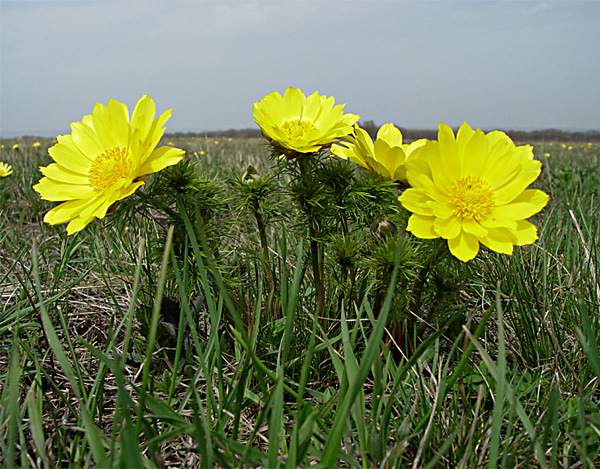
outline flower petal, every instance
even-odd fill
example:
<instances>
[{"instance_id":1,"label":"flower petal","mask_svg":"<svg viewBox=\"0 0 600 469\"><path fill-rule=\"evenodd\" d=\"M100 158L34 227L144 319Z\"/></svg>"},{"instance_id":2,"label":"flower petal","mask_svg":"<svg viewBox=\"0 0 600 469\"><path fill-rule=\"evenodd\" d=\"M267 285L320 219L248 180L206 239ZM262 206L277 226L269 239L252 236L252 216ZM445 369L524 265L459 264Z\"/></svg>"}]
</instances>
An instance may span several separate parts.
<instances>
[{"instance_id":1,"label":"flower petal","mask_svg":"<svg viewBox=\"0 0 600 469\"><path fill-rule=\"evenodd\" d=\"M489 234L489 230L482 226L478 221L471 218L464 218L462 222L462 229L466 232L471 234L479 239L485 238Z\"/></svg>"},{"instance_id":2,"label":"flower petal","mask_svg":"<svg viewBox=\"0 0 600 469\"><path fill-rule=\"evenodd\" d=\"M61 165L53 163L48 166L39 168L43 175L48 177L55 181L70 184L85 185L89 185L89 176L76 172L70 170Z\"/></svg>"},{"instance_id":3,"label":"flower petal","mask_svg":"<svg viewBox=\"0 0 600 469\"><path fill-rule=\"evenodd\" d=\"M92 216L84 219L80 217L74 218L67 226L66 230L68 235L70 235L81 230L86 226L92 221L94 217Z\"/></svg>"},{"instance_id":4,"label":"flower petal","mask_svg":"<svg viewBox=\"0 0 600 469\"><path fill-rule=\"evenodd\" d=\"M139 169L139 174L140 176L160 171L166 167L177 163L181 160L185 152L182 150L172 147L164 146L165 147L160 147L154 150L150 156Z\"/></svg>"},{"instance_id":5,"label":"flower petal","mask_svg":"<svg viewBox=\"0 0 600 469\"><path fill-rule=\"evenodd\" d=\"M404 207L411 212L422 215L431 216L434 214L432 208L429 204L429 199L426 195L426 191L419 188L408 188L398 198Z\"/></svg>"},{"instance_id":6,"label":"flower petal","mask_svg":"<svg viewBox=\"0 0 600 469\"><path fill-rule=\"evenodd\" d=\"M415 236L419 238L426 239L432 239L440 237L435 231L433 225L434 217L428 217L417 214L413 214L408 220L408 224L406 230L410 232Z\"/></svg>"},{"instance_id":7,"label":"flower petal","mask_svg":"<svg viewBox=\"0 0 600 469\"><path fill-rule=\"evenodd\" d=\"M507 230L502 229L495 229L489 231L488 236L481 239L481 242L490 249L500 253L507 254L512 254L513 250L513 244Z\"/></svg>"},{"instance_id":8,"label":"flower petal","mask_svg":"<svg viewBox=\"0 0 600 469\"><path fill-rule=\"evenodd\" d=\"M462 230L462 224L460 220L456 217L450 217L445 219L440 218L436 218L434 222L434 229L436 233L440 236L445 239L452 239L458 237Z\"/></svg>"},{"instance_id":9,"label":"flower petal","mask_svg":"<svg viewBox=\"0 0 600 469\"><path fill-rule=\"evenodd\" d=\"M88 185L67 184L59 181L56 181L48 177L43 177L37 184L33 186L34 190L39 193L42 199L52 201L60 201L78 199L89 199L96 196L98 194Z\"/></svg>"},{"instance_id":10,"label":"flower petal","mask_svg":"<svg viewBox=\"0 0 600 469\"><path fill-rule=\"evenodd\" d=\"M472 235L463 231L461 231L460 235L455 238L448 240L448 245L451 253L461 261L466 262L476 257L479 250L479 241Z\"/></svg>"}]
</instances>

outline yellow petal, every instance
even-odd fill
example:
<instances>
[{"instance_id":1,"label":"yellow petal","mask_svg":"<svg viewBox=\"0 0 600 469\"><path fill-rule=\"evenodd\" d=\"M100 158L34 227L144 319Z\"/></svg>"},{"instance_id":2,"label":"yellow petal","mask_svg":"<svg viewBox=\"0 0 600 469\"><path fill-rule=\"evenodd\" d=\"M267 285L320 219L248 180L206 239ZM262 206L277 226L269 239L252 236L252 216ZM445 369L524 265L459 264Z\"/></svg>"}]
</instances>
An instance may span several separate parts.
<instances>
[{"instance_id":1,"label":"yellow petal","mask_svg":"<svg viewBox=\"0 0 600 469\"><path fill-rule=\"evenodd\" d=\"M71 126L73 142L81 152L93 160L99 155L103 153L106 149L100 142L95 132L89 126L79 122L73 122Z\"/></svg>"},{"instance_id":2,"label":"yellow petal","mask_svg":"<svg viewBox=\"0 0 600 469\"><path fill-rule=\"evenodd\" d=\"M478 176L481 174L482 170L487 163L487 158L481 156L487 154L488 150L488 142L485 135L482 131L478 130L472 136L464 148L464 152L462 156L463 172L465 174ZM461 130L465 127L463 126Z\"/></svg>"},{"instance_id":3,"label":"yellow petal","mask_svg":"<svg viewBox=\"0 0 600 469\"><path fill-rule=\"evenodd\" d=\"M490 230L487 237L481 239L481 242L490 249L500 253L507 254L512 254L513 250L513 243L507 231L503 229L496 229L494 230Z\"/></svg>"},{"instance_id":4,"label":"yellow petal","mask_svg":"<svg viewBox=\"0 0 600 469\"><path fill-rule=\"evenodd\" d=\"M461 261L466 262L472 259L477 255L479 248L479 243L476 238L472 235L461 231L460 235L453 239L448 240L448 245L451 253Z\"/></svg>"},{"instance_id":5,"label":"yellow petal","mask_svg":"<svg viewBox=\"0 0 600 469\"><path fill-rule=\"evenodd\" d=\"M143 165L146 159L150 156L152 152L158 144L164 133L166 121L170 118L171 114L170 109L157 117L152 123L147 135L141 140L139 149L132 149L132 153L137 156L141 165ZM141 135L140 131L136 128L136 136ZM132 143L135 140L132 136Z\"/></svg>"},{"instance_id":6,"label":"yellow petal","mask_svg":"<svg viewBox=\"0 0 600 469\"><path fill-rule=\"evenodd\" d=\"M82 154L76 146L60 143L58 143L48 149L49 154L53 159L57 163L63 167L67 168L72 171L85 175L88 175L92 162L87 156Z\"/></svg>"},{"instance_id":7,"label":"yellow petal","mask_svg":"<svg viewBox=\"0 0 600 469\"><path fill-rule=\"evenodd\" d=\"M404 207L406 209L414 213L429 216L433 216L433 211L431 207L428 203L430 200L423 189L417 188L408 188L398 198Z\"/></svg>"},{"instance_id":8,"label":"yellow petal","mask_svg":"<svg viewBox=\"0 0 600 469\"><path fill-rule=\"evenodd\" d=\"M440 203L436 200L437 201L429 201L425 203L430 209L433 215L439 218L448 219L446 218L454 217L454 211L448 204L444 203Z\"/></svg>"},{"instance_id":9,"label":"yellow petal","mask_svg":"<svg viewBox=\"0 0 600 469\"><path fill-rule=\"evenodd\" d=\"M141 167L138 174L141 176L162 170L166 167L177 163L181 160L185 152L179 149L166 146L160 147L154 150Z\"/></svg>"},{"instance_id":10,"label":"yellow petal","mask_svg":"<svg viewBox=\"0 0 600 469\"><path fill-rule=\"evenodd\" d=\"M428 217L417 214L412 214L408 221L408 224L406 230L410 232L415 236L419 238L426 239L432 239L440 237L434 230L434 217Z\"/></svg>"},{"instance_id":11,"label":"yellow petal","mask_svg":"<svg viewBox=\"0 0 600 469\"><path fill-rule=\"evenodd\" d=\"M37 184L33 186L33 189L39 193L42 199L52 201L60 201L76 199L88 199L96 196L95 191L88 185L84 185L68 184L53 180L47 177L43 177Z\"/></svg>"},{"instance_id":12,"label":"yellow petal","mask_svg":"<svg viewBox=\"0 0 600 469\"><path fill-rule=\"evenodd\" d=\"M426 151L431 151L435 150L439 153L443 152L443 157L441 157L439 162L437 162L440 172L447 175L447 177L453 180L457 179L462 176L459 172L458 164L459 160L458 146L452 129L444 123L440 123L438 133L438 142L427 142L426 145L427 146Z\"/></svg>"},{"instance_id":13,"label":"yellow petal","mask_svg":"<svg viewBox=\"0 0 600 469\"><path fill-rule=\"evenodd\" d=\"M536 226L529 222L525 220L518 220L517 223L517 229L510 231L516 239L513 240L513 243L518 246L528 245L534 243L538 239L537 230Z\"/></svg>"},{"instance_id":14,"label":"yellow petal","mask_svg":"<svg viewBox=\"0 0 600 469\"><path fill-rule=\"evenodd\" d=\"M55 181L71 184L84 185L89 184L89 179L87 175L76 172L74 172L63 166L53 163L46 167L40 167L40 171L41 171L43 175L48 177Z\"/></svg>"},{"instance_id":15,"label":"yellow petal","mask_svg":"<svg viewBox=\"0 0 600 469\"><path fill-rule=\"evenodd\" d=\"M481 239L487 236L489 232L486 228L481 225L478 221L471 218L464 218L462 222L462 229L466 232L474 236L479 239Z\"/></svg>"},{"instance_id":16,"label":"yellow petal","mask_svg":"<svg viewBox=\"0 0 600 469\"><path fill-rule=\"evenodd\" d=\"M377 136L377 140L381 140L386 142L390 147L398 146L402 146L402 135L400 130L393 125L394 124L389 123L381 126L378 130Z\"/></svg>"},{"instance_id":17,"label":"yellow petal","mask_svg":"<svg viewBox=\"0 0 600 469\"><path fill-rule=\"evenodd\" d=\"M510 229L516 229L517 224L515 219L509 211L502 210L498 210L500 207L494 207L488 216L479 222L481 225L488 229L500 228L502 227Z\"/></svg>"},{"instance_id":18,"label":"yellow petal","mask_svg":"<svg viewBox=\"0 0 600 469\"><path fill-rule=\"evenodd\" d=\"M440 236L445 239L453 239L457 237L462 230L462 224L460 220L456 217L451 217L444 219L440 218L436 218L434 224L434 229L436 233Z\"/></svg>"},{"instance_id":19,"label":"yellow petal","mask_svg":"<svg viewBox=\"0 0 600 469\"><path fill-rule=\"evenodd\" d=\"M528 187L531 183L537 179L541 171L541 162L537 161L529 161L527 167L522 170L503 186L494 189L495 199L498 204L504 204L512 201Z\"/></svg>"},{"instance_id":20,"label":"yellow petal","mask_svg":"<svg viewBox=\"0 0 600 469\"><path fill-rule=\"evenodd\" d=\"M123 148L128 148L129 144L130 128L126 106L113 99L110 99L107 106L97 103L92 114L94 129L102 146L106 149L118 147Z\"/></svg>"},{"instance_id":21,"label":"yellow petal","mask_svg":"<svg viewBox=\"0 0 600 469\"><path fill-rule=\"evenodd\" d=\"M72 220L67 226L66 230L68 235L70 235L81 230L86 226L92 221L94 217L93 216L85 218L78 217Z\"/></svg>"},{"instance_id":22,"label":"yellow petal","mask_svg":"<svg viewBox=\"0 0 600 469\"><path fill-rule=\"evenodd\" d=\"M150 132L156 111L154 100L145 95L138 100L131 117L131 127L139 130L143 138L149 134ZM167 111L169 118L172 111Z\"/></svg>"},{"instance_id":23,"label":"yellow petal","mask_svg":"<svg viewBox=\"0 0 600 469\"><path fill-rule=\"evenodd\" d=\"M44 222L52 224L58 224L67 222L78 216L85 207L93 203L94 199L88 200L77 199L77 200L68 201L55 207L47 213L44 218Z\"/></svg>"},{"instance_id":24,"label":"yellow petal","mask_svg":"<svg viewBox=\"0 0 600 469\"><path fill-rule=\"evenodd\" d=\"M498 214L501 217L510 217L516 220L521 220L529 217L541 211L546 205L550 197L541 190L533 189L529 189L524 191L510 203L506 205L496 207L494 213Z\"/></svg>"},{"instance_id":25,"label":"yellow petal","mask_svg":"<svg viewBox=\"0 0 600 469\"><path fill-rule=\"evenodd\" d=\"M82 210L80 212L78 215L79 216L86 219L92 217L103 218L106 211L109 205L106 205L109 199L105 194L96 198ZM112 196L114 197L114 193Z\"/></svg>"}]
</instances>

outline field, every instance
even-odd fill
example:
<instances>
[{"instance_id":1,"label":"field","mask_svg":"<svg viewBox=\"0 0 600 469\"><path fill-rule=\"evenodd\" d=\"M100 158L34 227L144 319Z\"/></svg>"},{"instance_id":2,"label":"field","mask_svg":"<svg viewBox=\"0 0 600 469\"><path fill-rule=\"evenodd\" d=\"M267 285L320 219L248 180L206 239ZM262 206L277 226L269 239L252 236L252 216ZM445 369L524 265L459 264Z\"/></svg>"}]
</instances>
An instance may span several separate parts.
<instances>
[{"instance_id":1,"label":"field","mask_svg":"<svg viewBox=\"0 0 600 469\"><path fill-rule=\"evenodd\" d=\"M430 256L444 246L403 235L407 216L397 201L398 189L361 173L353 164L325 162L329 183L341 196L324 206L304 200L293 176L282 171L262 139L167 136L162 141L186 150L184 162L154 175L136 193L118 203L114 212L67 237L64 226L45 225L42 217L54 204L42 201L32 187L41 177L37 167L49 164L51 140L29 138L0 140L0 161L12 165L14 173L0 180L0 467L355 467L359 468L590 467L599 464L600 399L600 143L533 143L535 157L544 163L542 173L533 186L551 195L547 206L530 220L538 227L539 240L509 256L482 249L474 260L464 264L449 256ZM300 212L317 206L328 223L313 234ZM316 246L326 296L320 309L310 248ZM397 230L385 235L373 220L383 213Z\"/></svg>"}]
</instances>

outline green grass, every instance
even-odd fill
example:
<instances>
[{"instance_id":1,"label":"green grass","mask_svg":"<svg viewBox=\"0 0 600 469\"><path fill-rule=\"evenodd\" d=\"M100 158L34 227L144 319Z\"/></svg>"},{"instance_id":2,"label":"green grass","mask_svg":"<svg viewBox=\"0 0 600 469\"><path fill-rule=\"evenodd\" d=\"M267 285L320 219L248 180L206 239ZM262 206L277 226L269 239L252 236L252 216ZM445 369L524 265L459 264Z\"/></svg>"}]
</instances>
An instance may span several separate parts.
<instances>
[{"instance_id":1,"label":"green grass","mask_svg":"<svg viewBox=\"0 0 600 469\"><path fill-rule=\"evenodd\" d=\"M539 229L539 241L508 256L484 250L467 265L445 258L432 266L417 300L416 278L435 245L397 234L384 243L368 234L373 216L383 209L399 228L407 216L393 204L393 189L359 177L334 207L347 202L344 222L336 211L325 212L330 222L319 239L327 300L323 316L317 317L311 258L302 217L291 208L287 174L279 174L263 140L164 138L187 152L185 164L152 176L143 188L120 203L115 214L93 222L79 234L67 238L64 227L43 224L43 215L52 206L30 188L41 178L37 166L49 164L50 139L1 140L0 160L13 166L14 173L0 182L0 467L385 467L464 468L479 467L592 467L599 462L600 298L600 144L534 144L534 151L545 167L535 186L552 195L548 206L532 219ZM261 174L273 174L272 182L245 192L242 174L250 164ZM407 340L399 349L389 343L400 335ZM265 227L264 238L259 231L257 212ZM331 237L347 229L347 237Z\"/></svg>"}]
</instances>

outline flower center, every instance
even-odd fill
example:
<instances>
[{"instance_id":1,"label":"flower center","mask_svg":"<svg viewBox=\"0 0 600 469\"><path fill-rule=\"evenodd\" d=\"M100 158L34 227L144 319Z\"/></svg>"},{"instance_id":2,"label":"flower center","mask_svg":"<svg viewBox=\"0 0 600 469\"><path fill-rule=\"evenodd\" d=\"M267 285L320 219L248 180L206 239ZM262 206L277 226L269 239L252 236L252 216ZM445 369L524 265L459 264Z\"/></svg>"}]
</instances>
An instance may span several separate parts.
<instances>
[{"instance_id":1,"label":"flower center","mask_svg":"<svg viewBox=\"0 0 600 469\"><path fill-rule=\"evenodd\" d=\"M286 135L290 139L299 139L303 137L307 134L315 130L316 126L311 122L300 119L294 119L296 120L287 121L282 124L281 128Z\"/></svg>"},{"instance_id":2,"label":"flower center","mask_svg":"<svg viewBox=\"0 0 600 469\"><path fill-rule=\"evenodd\" d=\"M490 188L489 183L476 176L468 176L457 180L450 186L449 200L449 204L454 207L454 215L465 218L473 218L479 221L483 219L490 213L494 206L494 195Z\"/></svg>"},{"instance_id":3,"label":"flower center","mask_svg":"<svg viewBox=\"0 0 600 469\"><path fill-rule=\"evenodd\" d=\"M128 157L127 150L117 147L108 150L96 157L90 169L88 178L90 186L96 191L101 192L106 190L113 186L117 180L128 177L131 173L132 165Z\"/></svg>"}]
</instances>

